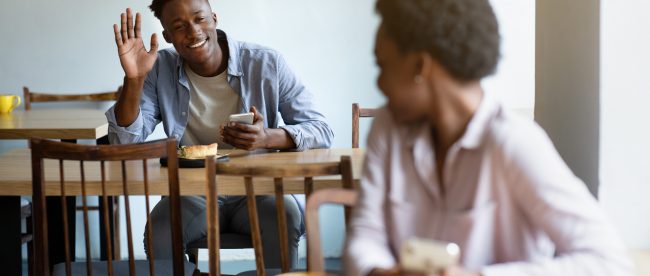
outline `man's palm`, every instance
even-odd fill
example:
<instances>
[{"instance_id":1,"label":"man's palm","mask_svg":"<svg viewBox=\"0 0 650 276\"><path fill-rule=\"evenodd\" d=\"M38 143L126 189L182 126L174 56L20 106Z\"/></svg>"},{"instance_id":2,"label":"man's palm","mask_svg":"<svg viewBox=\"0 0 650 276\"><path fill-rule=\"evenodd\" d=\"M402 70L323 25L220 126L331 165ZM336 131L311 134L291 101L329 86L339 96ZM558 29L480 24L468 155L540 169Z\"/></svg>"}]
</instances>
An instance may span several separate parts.
<instances>
[{"instance_id":1,"label":"man's palm","mask_svg":"<svg viewBox=\"0 0 650 276\"><path fill-rule=\"evenodd\" d=\"M133 17L129 8L125 14L121 13L121 29L118 29L117 23L114 26L115 40L117 45L120 62L125 72L127 78L144 77L152 69L157 57L157 48L158 46L155 32L151 37L150 51L146 51L140 32L140 13L136 14L135 27L133 23Z\"/></svg>"}]
</instances>

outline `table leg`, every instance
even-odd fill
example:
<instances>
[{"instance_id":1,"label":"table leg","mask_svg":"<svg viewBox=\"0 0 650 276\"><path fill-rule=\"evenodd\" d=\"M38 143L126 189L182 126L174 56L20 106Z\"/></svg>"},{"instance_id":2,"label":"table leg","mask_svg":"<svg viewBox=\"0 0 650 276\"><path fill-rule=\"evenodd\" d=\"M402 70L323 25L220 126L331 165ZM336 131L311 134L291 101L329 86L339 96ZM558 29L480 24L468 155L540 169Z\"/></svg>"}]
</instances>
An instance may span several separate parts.
<instances>
[{"instance_id":1,"label":"table leg","mask_svg":"<svg viewBox=\"0 0 650 276\"><path fill-rule=\"evenodd\" d=\"M18 276L22 275L22 255L21 232L21 219L20 196L0 196L0 221L4 222L0 230L0 259L0 267L2 267L2 275L14 275Z\"/></svg>"},{"instance_id":2,"label":"table leg","mask_svg":"<svg viewBox=\"0 0 650 276\"><path fill-rule=\"evenodd\" d=\"M50 269L56 264L65 262L65 256L63 220L63 213L61 201L61 197L55 196L46 197L48 229L48 239L49 259ZM74 261L75 254L76 214L76 197L72 196L66 196L68 230L69 250L71 261ZM60 227L54 227L58 225Z\"/></svg>"}]
</instances>

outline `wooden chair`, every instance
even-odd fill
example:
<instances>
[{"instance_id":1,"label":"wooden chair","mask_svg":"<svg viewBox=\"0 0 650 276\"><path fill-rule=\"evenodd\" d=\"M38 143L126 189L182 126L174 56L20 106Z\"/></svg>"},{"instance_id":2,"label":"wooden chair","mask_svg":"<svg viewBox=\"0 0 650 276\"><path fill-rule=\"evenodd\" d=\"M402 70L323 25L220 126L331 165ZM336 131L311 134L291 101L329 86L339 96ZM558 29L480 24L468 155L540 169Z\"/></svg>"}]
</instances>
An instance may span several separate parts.
<instances>
[{"instance_id":1,"label":"wooden chair","mask_svg":"<svg viewBox=\"0 0 650 276\"><path fill-rule=\"evenodd\" d=\"M127 275L143 274L158 275L173 275L177 276L194 274L195 267L184 260L183 251L179 185L176 141L172 139L162 140L140 144L118 145L81 145L37 139L31 139L33 192L34 242L34 275L50 275L48 244L48 227L63 226L63 233L65 262L54 267L54 275ZM147 159L154 159L156 163L160 157L168 157L168 173L170 204L173 260L155 260L155 256L150 253L148 260L134 260L133 239L131 232L131 212L129 202L129 183L127 179L126 161L141 160L143 167L143 183L146 202L146 214L149 219L149 188L147 168ZM108 205L106 190L106 161L113 162L108 169L121 165L122 185L122 192L124 196L128 245L128 261L113 260L107 215L108 210L104 208L104 220L101 225L105 228L105 239L109 252L107 261L91 261L89 235L88 208L86 200L86 186L84 164L93 161L99 161L101 175L102 205ZM63 161L79 161L80 175L80 188L82 195L86 258L84 262L73 262L68 243L69 231L75 231L67 226L67 215L62 216L62 222L55 221L47 222L46 197L46 189L44 174L44 159L58 159L60 179L61 210L65 215L68 209L65 202L66 188ZM153 229L149 226L148 244L152 245L151 236Z\"/></svg>"},{"instance_id":2,"label":"wooden chair","mask_svg":"<svg viewBox=\"0 0 650 276\"><path fill-rule=\"evenodd\" d=\"M368 108L360 108L358 103L353 103L352 106L352 148L359 148L359 118L371 117L375 117L376 113L378 109Z\"/></svg>"},{"instance_id":3,"label":"wooden chair","mask_svg":"<svg viewBox=\"0 0 650 276\"><path fill-rule=\"evenodd\" d=\"M318 212L320 207L325 204L336 204L343 205L347 207L351 207L356 203L358 191L347 189L324 189L314 192L307 201L306 210L307 244L308 253L307 254L307 266L309 272L324 273L324 259L322 253L320 241L320 233Z\"/></svg>"},{"instance_id":4,"label":"wooden chair","mask_svg":"<svg viewBox=\"0 0 650 276\"><path fill-rule=\"evenodd\" d=\"M259 220L256 204L253 180L260 178L273 179L275 190L279 238L280 242L281 272L285 273L289 271L289 256L286 215L284 204L284 189L283 182L285 178L303 178L305 193L308 199L314 191L313 178L324 176L340 176L342 180L342 186L347 189L353 189L352 165L350 156L342 156L340 162L333 162L275 165L235 164L230 162L214 163L214 158L206 158L206 165L208 187L216 187L216 175L225 176L239 176L244 178L251 231L251 237L255 253L256 267L256 275L274 275L280 272L267 270L264 265L262 244ZM210 273L217 270L217 276L219 271L218 263L219 233L218 228L214 226L218 223L218 218L214 215L216 211L212 211L212 215L208 218L213 221L208 223L208 247L210 259ZM209 191L208 211L215 208L217 195L214 189L214 194ZM346 216L350 212L346 209Z\"/></svg>"},{"instance_id":5,"label":"wooden chair","mask_svg":"<svg viewBox=\"0 0 650 276\"><path fill-rule=\"evenodd\" d=\"M117 100L121 91L121 87L120 85L116 91L87 94L60 94L48 93L36 92L30 91L28 87L23 87L24 97L24 104L25 110L31 110L31 104L37 102L48 102L71 101L113 101Z\"/></svg>"},{"instance_id":6,"label":"wooden chair","mask_svg":"<svg viewBox=\"0 0 650 276\"><path fill-rule=\"evenodd\" d=\"M57 94L49 92L47 93L30 91L28 87L23 87L24 104L25 110L31 110L31 103L53 102L72 101L113 101L117 100L122 89L120 85L116 91L87 94ZM120 257L119 250L120 239L119 232L120 227L119 222L120 206L118 197L109 197L109 206L112 210L111 218L109 221L113 226L111 230L114 235L115 244L118 245L115 255L116 259ZM109 144L107 136L97 139L97 144ZM95 206L88 206L89 210L94 211L100 211L100 205ZM61 140L63 141L73 143L77 143L77 140L72 139L70 140ZM81 211L83 207L79 206L76 210ZM101 198L99 198L97 202L101 202ZM71 203L76 201L72 199Z\"/></svg>"}]
</instances>

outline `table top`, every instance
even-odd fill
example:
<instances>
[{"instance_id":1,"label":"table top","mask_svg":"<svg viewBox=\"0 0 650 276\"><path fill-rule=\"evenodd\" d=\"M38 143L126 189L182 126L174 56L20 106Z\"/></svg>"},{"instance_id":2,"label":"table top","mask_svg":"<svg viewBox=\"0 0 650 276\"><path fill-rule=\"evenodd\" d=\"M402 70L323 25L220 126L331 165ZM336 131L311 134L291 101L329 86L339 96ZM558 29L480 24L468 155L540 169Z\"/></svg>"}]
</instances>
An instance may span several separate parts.
<instances>
[{"instance_id":1,"label":"table top","mask_svg":"<svg viewBox=\"0 0 650 276\"><path fill-rule=\"evenodd\" d=\"M11 113L7 114L0 114L0 139L28 139L34 137L38 137L52 139L97 139L107 135L108 131L108 124L103 110L97 109L78 109L74 108L58 109L47 108L49 109L39 109L26 111L22 110L15 110Z\"/></svg>"},{"instance_id":2,"label":"table top","mask_svg":"<svg viewBox=\"0 0 650 276\"><path fill-rule=\"evenodd\" d=\"M339 161L341 156L348 155L352 157L353 177L357 186L360 177L364 151L360 149L351 149L318 149L299 152L248 152L240 150L219 150L220 154L229 153L229 162L237 163L242 162L249 164L295 164ZM29 149L15 149L0 156L0 196L32 195L31 155ZM181 168L179 171L180 189L182 195L203 195L206 191L206 177L204 168ZM168 195L167 168L160 166L159 160L147 160L149 191L151 195ZM143 161L126 161L128 188L129 195L144 195ZM106 162L105 166L106 176L106 195L123 195L121 168L120 162ZM64 161L65 186L67 195L81 195L79 161ZM60 195L60 185L59 162L55 160L44 160L44 171L47 195ZM101 195L101 172L99 162L84 162L87 195ZM218 193L222 195L244 195L245 191L242 177L233 177L217 176ZM274 194L273 179L255 178L254 183L256 194ZM314 179L314 189L341 187L340 177L318 177ZM300 194L304 193L303 179L290 178L285 180L285 193L291 193Z\"/></svg>"}]
</instances>

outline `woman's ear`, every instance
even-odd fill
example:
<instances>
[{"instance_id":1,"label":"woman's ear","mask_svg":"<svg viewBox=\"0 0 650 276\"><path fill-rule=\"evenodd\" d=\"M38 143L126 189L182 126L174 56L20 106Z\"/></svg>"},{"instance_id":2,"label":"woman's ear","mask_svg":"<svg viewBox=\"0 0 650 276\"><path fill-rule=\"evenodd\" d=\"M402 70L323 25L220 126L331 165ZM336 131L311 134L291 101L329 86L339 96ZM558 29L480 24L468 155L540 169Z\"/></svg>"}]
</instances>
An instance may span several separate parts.
<instances>
[{"instance_id":1,"label":"woman's ear","mask_svg":"<svg viewBox=\"0 0 650 276\"><path fill-rule=\"evenodd\" d=\"M431 71L432 62L432 58L430 54L424 51L417 54L416 71L416 75L419 75L425 77L430 75Z\"/></svg>"},{"instance_id":2,"label":"woman's ear","mask_svg":"<svg viewBox=\"0 0 650 276\"><path fill-rule=\"evenodd\" d=\"M163 33L163 37L167 43L172 43L171 39L167 31L165 30L163 30L162 35Z\"/></svg>"}]
</instances>

